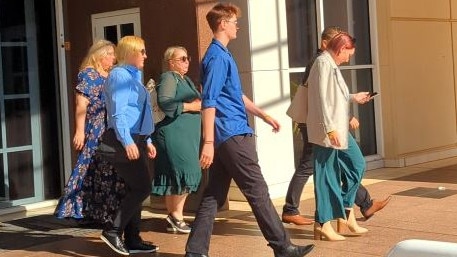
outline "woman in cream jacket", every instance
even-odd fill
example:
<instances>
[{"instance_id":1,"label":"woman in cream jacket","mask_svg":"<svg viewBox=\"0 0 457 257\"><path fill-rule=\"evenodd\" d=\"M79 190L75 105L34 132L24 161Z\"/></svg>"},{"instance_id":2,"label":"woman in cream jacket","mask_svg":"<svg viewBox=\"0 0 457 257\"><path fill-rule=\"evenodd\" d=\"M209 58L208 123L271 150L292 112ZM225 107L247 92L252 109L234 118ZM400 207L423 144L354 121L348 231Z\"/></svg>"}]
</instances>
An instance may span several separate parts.
<instances>
[{"instance_id":1,"label":"woman in cream jacket","mask_svg":"<svg viewBox=\"0 0 457 257\"><path fill-rule=\"evenodd\" d=\"M346 33L340 33L329 42L327 48L316 60L310 71L308 82L308 106L307 129L309 142L313 144L314 180L316 201L315 226L314 232L316 240L324 237L330 241L344 240L345 237L335 232L329 222L334 219L338 219L339 233L344 223L353 233L360 234L366 233L368 230L357 225L352 207L354 205L355 195L365 170L365 162L360 149L349 131L349 105L351 101L362 104L370 101L369 92L362 92L355 94L351 94L338 67L341 63L348 62L355 51L355 43L352 37Z\"/></svg>"}]
</instances>

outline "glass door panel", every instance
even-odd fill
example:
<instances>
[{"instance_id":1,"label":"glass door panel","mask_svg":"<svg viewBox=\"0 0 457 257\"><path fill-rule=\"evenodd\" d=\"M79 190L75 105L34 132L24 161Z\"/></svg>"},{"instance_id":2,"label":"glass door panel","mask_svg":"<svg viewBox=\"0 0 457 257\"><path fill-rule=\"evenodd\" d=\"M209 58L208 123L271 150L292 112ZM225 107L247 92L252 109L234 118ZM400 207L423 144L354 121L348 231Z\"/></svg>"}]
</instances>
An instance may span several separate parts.
<instances>
[{"instance_id":1,"label":"glass door panel","mask_svg":"<svg viewBox=\"0 0 457 257\"><path fill-rule=\"evenodd\" d=\"M10 153L8 155L8 172L9 176L8 180L9 194L9 199L11 201L20 199L31 198L35 196L35 188L33 168L33 154L31 150L27 151L22 151Z\"/></svg>"},{"instance_id":2,"label":"glass door panel","mask_svg":"<svg viewBox=\"0 0 457 257\"><path fill-rule=\"evenodd\" d=\"M39 80L37 71L37 38L35 25L34 0L10 1L0 0L0 107L0 161L0 208L36 202L43 199L40 129Z\"/></svg>"},{"instance_id":3,"label":"glass door panel","mask_svg":"<svg viewBox=\"0 0 457 257\"><path fill-rule=\"evenodd\" d=\"M373 68L370 27L370 5L373 1L367 0L286 0L287 27L288 37L290 79L290 91L292 97L297 87L301 82L306 66L313 56L320 45L320 33L326 26L337 26L347 31L356 38L356 54L351 58L350 62L341 66L341 70L351 92L365 91L374 92ZM376 122L373 102L363 105L351 105L352 114L359 119L361 124L360 129L354 132L355 137L361 147L364 156L377 154ZM299 132L294 128L294 148L296 159L300 159L302 144Z\"/></svg>"}]
</instances>

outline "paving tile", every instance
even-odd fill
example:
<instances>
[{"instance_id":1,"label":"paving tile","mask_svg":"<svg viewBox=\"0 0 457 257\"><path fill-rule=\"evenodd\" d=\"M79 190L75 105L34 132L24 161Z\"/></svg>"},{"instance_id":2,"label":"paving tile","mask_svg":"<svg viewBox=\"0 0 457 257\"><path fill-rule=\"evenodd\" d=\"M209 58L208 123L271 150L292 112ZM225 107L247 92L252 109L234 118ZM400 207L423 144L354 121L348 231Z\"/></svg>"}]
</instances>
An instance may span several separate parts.
<instances>
[{"instance_id":1,"label":"paving tile","mask_svg":"<svg viewBox=\"0 0 457 257\"><path fill-rule=\"evenodd\" d=\"M298 226L285 224L286 230L290 233L292 241L297 244L316 244L315 250L306 257L362 257L385 256L398 242L409 239L421 239L457 243L457 224L455 220L457 213L457 158L400 168L389 168L370 171L366 173L366 186L373 198L382 199L393 194L389 205L366 222L356 207L356 215L360 225L370 229L366 235L355 237L349 237L343 242L313 241L313 226ZM79 227L53 219L51 213L43 213L38 216L21 220L10 220L0 224L0 257L28 256L32 257L65 256L79 257L88 256L117 256L99 238L100 230ZM215 222L210 251L210 257L269 257L274 255L259 230L248 204L239 202L230 202L230 210L220 212ZM165 213L161 210L144 209L142 235L145 240L151 241L161 246L158 254L135 254L139 257L146 256L173 257L183 256L188 234L171 234L166 232ZM314 214L313 184L306 184L299 211L306 216L312 218ZM279 215L282 211L283 199L274 199L274 203ZM438 187L445 187L445 190L438 190ZM190 220L193 214L188 214Z\"/></svg>"}]
</instances>

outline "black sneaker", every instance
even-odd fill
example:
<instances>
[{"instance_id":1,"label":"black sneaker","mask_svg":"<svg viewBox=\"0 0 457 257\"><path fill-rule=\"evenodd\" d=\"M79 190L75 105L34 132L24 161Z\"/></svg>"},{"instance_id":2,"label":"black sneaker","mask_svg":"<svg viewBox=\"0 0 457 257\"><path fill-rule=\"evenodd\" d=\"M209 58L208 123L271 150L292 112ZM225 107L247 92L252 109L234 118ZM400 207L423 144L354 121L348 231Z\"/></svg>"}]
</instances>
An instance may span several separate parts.
<instances>
[{"instance_id":1,"label":"black sneaker","mask_svg":"<svg viewBox=\"0 0 457 257\"><path fill-rule=\"evenodd\" d=\"M129 255L129 250L128 252L127 248L119 235L115 233L110 233L106 231L103 231L100 237L111 249L120 254L125 255Z\"/></svg>"},{"instance_id":2,"label":"black sneaker","mask_svg":"<svg viewBox=\"0 0 457 257\"><path fill-rule=\"evenodd\" d=\"M145 241L141 241L141 242L131 245L127 245L128 250L129 248L129 253L133 254L136 253L153 253L159 250L159 247L155 245Z\"/></svg>"},{"instance_id":3,"label":"black sneaker","mask_svg":"<svg viewBox=\"0 0 457 257\"><path fill-rule=\"evenodd\" d=\"M170 214L169 214L166 219L171 226L179 232L183 233L187 233L186 234L191 232L191 227L183 220L179 220L175 218Z\"/></svg>"},{"instance_id":4,"label":"black sneaker","mask_svg":"<svg viewBox=\"0 0 457 257\"><path fill-rule=\"evenodd\" d=\"M178 232L176 228L174 227L169 223L168 222L166 228L167 232L173 233L177 233Z\"/></svg>"}]
</instances>

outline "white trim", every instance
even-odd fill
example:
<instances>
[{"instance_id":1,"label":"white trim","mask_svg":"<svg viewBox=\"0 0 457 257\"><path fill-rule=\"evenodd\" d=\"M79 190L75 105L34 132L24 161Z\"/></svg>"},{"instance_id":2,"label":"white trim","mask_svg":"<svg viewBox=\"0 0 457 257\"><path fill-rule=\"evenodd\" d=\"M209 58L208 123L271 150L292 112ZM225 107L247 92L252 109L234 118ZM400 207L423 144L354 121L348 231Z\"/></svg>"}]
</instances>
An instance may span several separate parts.
<instances>
[{"instance_id":1,"label":"white trim","mask_svg":"<svg viewBox=\"0 0 457 257\"><path fill-rule=\"evenodd\" d=\"M380 80L380 71L379 54L377 22L377 13L376 0L369 0L369 12L370 30L370 34L371 48L373 68L372 67L373 85L373 91L381 93ZM375 128L377 148L377 153L384 157L385 156L384 139L383 127L382 110L382 103L379 98L378 100L374 100L375 124Z\"/></svg>"},{"instance_id":2,"label":"white trim","mask_svg":"<svg viewBox=\"0 0 457 257\"><path fill-rule=\"evenodd\" d=\"M370 69L374 70L375 67L377 67L373 64L368 64L364 65L351 65L339 66L339 69L342 70L357 70L366 69ZM306 68L307 67L299 67L297 68L289 68L289 73L298 73L305 72Z\"/></svg>"},{"instance_id":3,"label":"white trim","mask_svg":"<svg viewBox=\"0 0 457 257\"><path fill-rule=\"evenodd\" d=\"M101 29L110 26L116 26L117 30L118 41L121 36L120 25L127 23L132 23L134 28L134 35L141 36L141 29L140 8L131 8L129 9L119 10L115 11L99 13L91 15L92 33L92 37L94 42L97 40L105 38L104 32L105 31Z\"/></svg>"},{"instance_id":4,"label":"white trim","mask_svg":"<svg viewBox=\"0 0 457 257\"><path fill-rule=\"evenodd\" d=\"M71 147L70 140L71 136L69 122L68 118L69 114L67 83L65 48L64 47L65 43L63 13L62 0L55 0L56 31L57 35L57 49L59 69L59 81L60 101L61 115L60 117L62 134L61 132L62 152L62 172L64 176L65 181L67 181L70 175L71 169Z\"/></svg>"},{"instance_id":5,"label":"white trim","mask_svg":"<svg viewBox=\"0 0 457 257\"><path fill-rule=\"evenodd\" d=\"M140 12L140 8L136 7L138 8L133 8L120 10L108 12L106 12L94 14L91 15L92 19L105 18L118 16L123 15L131 14L135 14Z\"/></svg>"},{"instance_id":6,"label":"white trim","mask_svg":"<svg viewBox=\"0 0 457 257\"><path fill-rule=\"evenodd\" d=\"M352 70L369 69L374 69L375 65L371 64L367 64L363 65L345 65L339 66L339 69L342 70Z\"/></svg>"},{"instance_id":7,"label":"white trim","mask_svg":"<svg viewBox=\"0 0 457 257\"><path fill-rule=\"evenodd\" d=\"M321 42L321 36L322 32L325 27L324 16L323 11L324 3L323 5L323 0L316 0L316 21L318 42L318 46L320 46Z\"/></svg>"}]
</instances>

